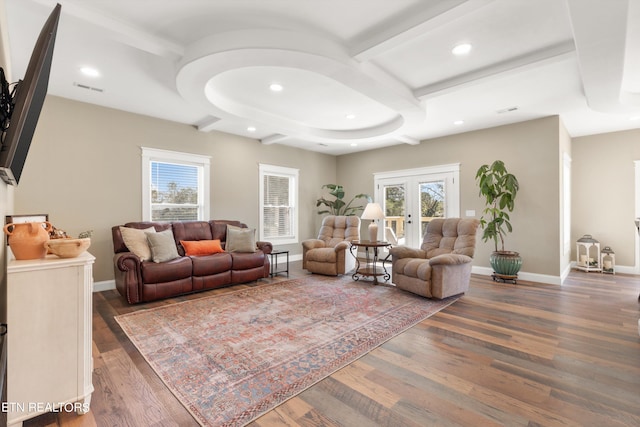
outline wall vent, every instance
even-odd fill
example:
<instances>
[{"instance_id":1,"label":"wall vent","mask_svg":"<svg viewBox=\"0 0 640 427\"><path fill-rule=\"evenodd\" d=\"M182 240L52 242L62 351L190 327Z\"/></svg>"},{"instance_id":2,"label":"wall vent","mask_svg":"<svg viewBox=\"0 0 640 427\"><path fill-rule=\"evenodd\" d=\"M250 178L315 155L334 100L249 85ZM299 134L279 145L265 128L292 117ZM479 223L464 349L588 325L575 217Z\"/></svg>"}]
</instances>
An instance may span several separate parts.
<instances>
[{"instance_id":1,"label":"wall vent","mask_svg":"<svg viewBox=\"0 0 640 427\"><path fill-rule=\"evenodd\" d=\"M509 112L517 111L520 108L517 106L513 106L509 107L498 110L497 111L498 114L501 114Z\"/></svg>"},{"instance_id":2,"label":"wall vent","mask_svg":"<svg viewBox=\"0 0 640 427\"><path fill-rule=\"evenodd\" d=\"M92 91L99 92L101 93L104 92L104 89L90 86L76 82L74 82L73 85L77 87Z\"/></svg>"}]
</instances>

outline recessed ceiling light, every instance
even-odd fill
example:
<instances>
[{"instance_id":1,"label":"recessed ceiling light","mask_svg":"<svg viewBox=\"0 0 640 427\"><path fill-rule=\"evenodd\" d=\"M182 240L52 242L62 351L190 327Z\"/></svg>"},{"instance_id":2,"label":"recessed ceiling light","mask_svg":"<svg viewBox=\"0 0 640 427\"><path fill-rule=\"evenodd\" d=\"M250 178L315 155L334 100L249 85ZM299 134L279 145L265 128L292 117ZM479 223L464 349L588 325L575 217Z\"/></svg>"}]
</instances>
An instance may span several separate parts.
<instances>
[{"instance_id":1,"label":"recessed ceiling light","mask_svg":"<svg viewBox=\"0 0 640 427\"><path fill-rule=\"evenodd\" d=\"M247 131L250 132L254 132L256 131L256 127L252 126L248 126L250 127L247 127Z\"/></svg>"},{"instance_id":2,"label":"recessed ceiling light","mask_svg":"<svg viewBox=\"0 0 640 427\"><path fill-rule=\"evenodd\" d=\"M464 121L462 120L457 120L453 122L454 125L459 126L464 124Z\"/></svg>"},{"instance_id":3,"label":"recessed ceiling light","mask_svg":"<svg viewBox=\"0 0 640 427\"><path fill-rule=\"evenodd\" d=\"M351 143L350 146L352 147L356 147L359 145L356 143Z\"/></svg>"},{"instance_id":4,"label":"recessed ceiling light","mask_svg":"<svg viewBox=\"0 0 640 427\"><path fill-rule=\"evenodd\" d=\"M100 76L100 72L96 69L91 67L86 66L80 68L81 73L87 76L92 77L98 77Z\"/></svg>"},{"instance_id":5,"label":"recessed ceiling light","mask_svg":"<svg viewBox=\"0 0 640 427\"><path fill-rule=\"evenodd\" d=\"M348 114L344 117L347 119L352 120L350 119L355 119L356 115L354 114Z\"/></svg>"},{"instance_id":6,"label":"recessed ceiling light","mask_svg":"<svg viewBox=\"0 0 640 427\"><path fill-rule=\"evenodd\" d=\"M281 84L277 83L271 83L269 87L271 91L278 92L282 91L283 90L283 86Z\"/></svg>"},{"instance_id":7,"label":"recessed ceiling light","mask_svg":"<svg viewBox=\"0 0 640 427\"><path fill-rule=\"evenodd\" d=\"M471 51L472 47L472 45L468 43L460 43L453 48L452 51L453 54L458 56L467 54Z\"/></svg>"}]
</instances>

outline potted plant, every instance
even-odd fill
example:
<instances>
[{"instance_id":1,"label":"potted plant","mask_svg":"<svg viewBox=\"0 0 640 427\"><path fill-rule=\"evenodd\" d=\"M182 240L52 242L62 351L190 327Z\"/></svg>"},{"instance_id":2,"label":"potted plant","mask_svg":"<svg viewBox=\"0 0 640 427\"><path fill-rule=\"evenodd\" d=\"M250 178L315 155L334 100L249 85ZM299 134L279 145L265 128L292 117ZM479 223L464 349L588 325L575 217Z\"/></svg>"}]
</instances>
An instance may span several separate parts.
<instances>
[{"instance_id":1,"label":"potted plant","mask_svg":"<svg viewBox=\"0 0 640 427\"><path fill-rule=\"evenodd\" d=\"M356 215L363 211L364 207L359 205L355 206L351 205L358 199L365 199L368 201L372 200L370 196L366 194L358 194L349 201L347 202L344 201L345 193L343 186L336 184L326 184L321 187L329 189L329 194L335 199L331 200L322 197L317 200L316 207L325 206L327 209L319 209L318 214L326 214L351 216Z\"/></svg>"},{"instance_id":2,"label":"potted plant","mask_svg":"<svg viewBox=\"0 0 640 427\"><path fill-rule=\"evenodd\" d=\"M480 196L484 198L486 206L480 221L483 232L483 241L494 240L494 251L490 257L490 263L494 271L493 280L499 279L503 281L510 280L514 282L517 278L517 274L522 264L522 260L518 252L506 251L504 245L506 234L512 232L509 214L514 208L514 204L519 187L518 179L512 174L508 172L503 161L497 160L490 165L481 165L476 174L476 179L478 183ZM500 248L497 247L500 242Z\"/></svg>"}]
</instances>

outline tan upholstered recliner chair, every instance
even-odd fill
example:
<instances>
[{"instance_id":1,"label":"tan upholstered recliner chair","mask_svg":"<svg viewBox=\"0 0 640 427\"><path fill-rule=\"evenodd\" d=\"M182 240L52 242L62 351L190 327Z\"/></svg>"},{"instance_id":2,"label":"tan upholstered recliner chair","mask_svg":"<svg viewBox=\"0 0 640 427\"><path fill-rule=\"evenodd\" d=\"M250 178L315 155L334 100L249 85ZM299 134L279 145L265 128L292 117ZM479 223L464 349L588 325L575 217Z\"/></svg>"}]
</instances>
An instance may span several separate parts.
<instances>
[{"instance_id":1,"label":"tan upholstered recliner chair","mask_svg":"<svg viewBox=\"0 0 640 427\"><path fill-rule=\"evenodd\" d=\"M313 273L328 275L340 275L348 272L355 268L355 257L350 253L349 246L351 241L360 239L360 218L356 216L332 216L324 217L317 239L310 239L302 242L303 250L303 268Z\"/></svg>"},{"instance_id":2,"label":"tan upholstered recliner chair","mask_svg":"<svg viewBox=\"0 0 640 427\"><path fill-rule=\"evenodd\" d=\"M412 292L428 298L436 298L440 299L466 292L469 286L472 263L476 241L476 232L480 221L476 219L445 218L438 218L429 222L420 249L411 248L404 246L391 247L390 251L392 258L392 281L398 288Z\"/></svg>"}]
</instances>

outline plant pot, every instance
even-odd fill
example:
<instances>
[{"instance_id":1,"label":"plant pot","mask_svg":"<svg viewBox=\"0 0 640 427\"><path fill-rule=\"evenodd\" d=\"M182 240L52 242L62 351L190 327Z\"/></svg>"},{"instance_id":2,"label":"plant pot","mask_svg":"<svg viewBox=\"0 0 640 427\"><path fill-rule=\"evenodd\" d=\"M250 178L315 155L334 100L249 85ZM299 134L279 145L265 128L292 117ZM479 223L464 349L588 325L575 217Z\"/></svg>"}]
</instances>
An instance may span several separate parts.
<instances>
[{"instance_id":1,"label":"plant pot","mask_svg":"<svg viewBox=\"0 0 640 427\"><path fill-rule=\"evenodd\" d=\"M522 264L522 259L518 252L508 251L494 251L490 257L490 263L497 277L504 279L509 279L514 280L517 276Z\"/></svg>"}]
</instances>

